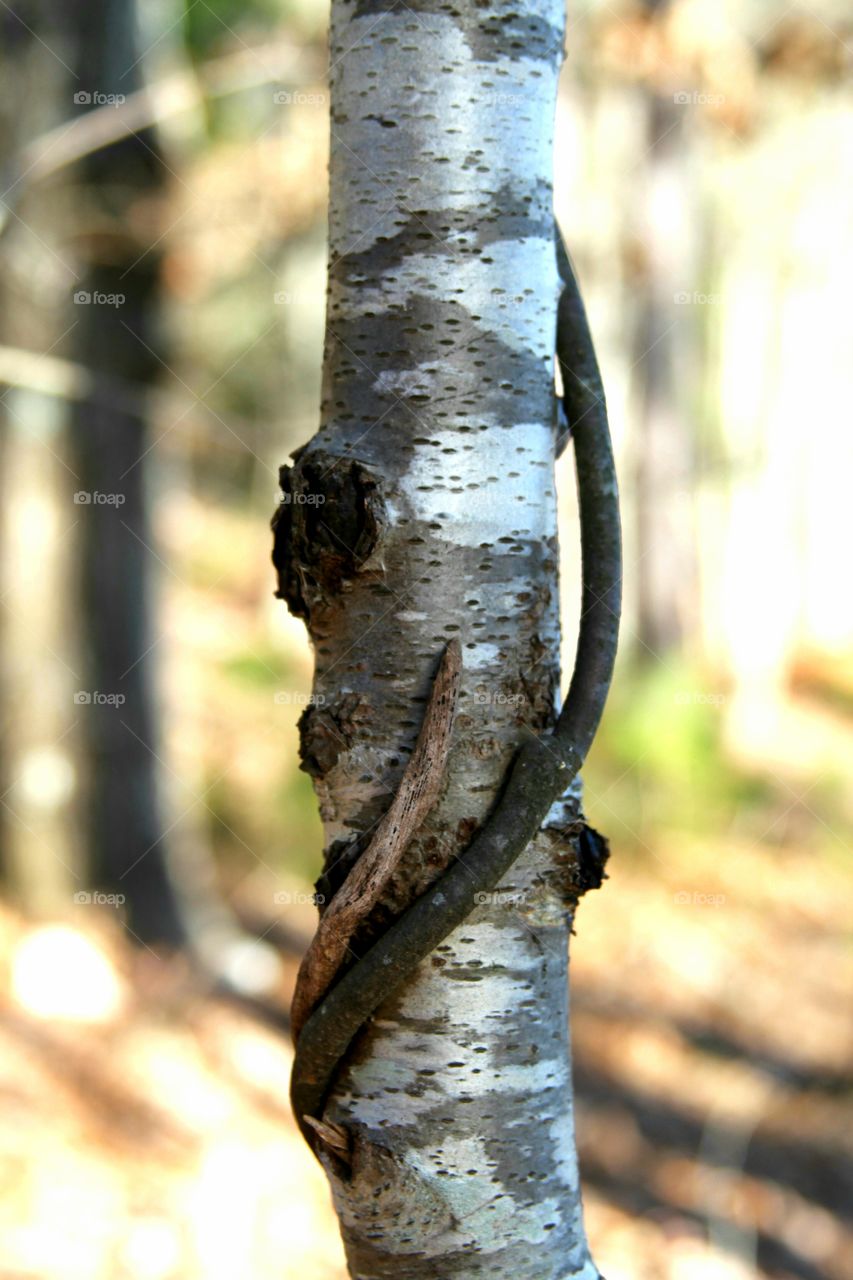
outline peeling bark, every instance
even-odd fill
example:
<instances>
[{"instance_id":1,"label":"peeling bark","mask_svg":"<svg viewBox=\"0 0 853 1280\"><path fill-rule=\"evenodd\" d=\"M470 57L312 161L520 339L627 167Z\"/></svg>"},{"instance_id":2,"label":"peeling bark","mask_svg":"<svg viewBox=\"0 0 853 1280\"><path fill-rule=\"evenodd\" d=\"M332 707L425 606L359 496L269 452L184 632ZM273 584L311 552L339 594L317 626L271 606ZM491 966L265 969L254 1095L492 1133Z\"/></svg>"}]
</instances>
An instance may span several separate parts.
<instances>
[{"instance_id":1,"label":"peeling bark","mask_svg":"<svg viewBox=\"0 0 853 1280\"><path fill-rule=\"evenodd\" d=\"M423 825L439 794L445 773L459 684L461 658L458 639L453 638L444 653L417 742L391 806L380 821L368 848L363 852L326 909L299 971L291 1012L293 1036L297 1039L307 1018L344 962L349 944L359 924L366 919L396 870L415 832Z\"/></svg>"},{"instance_id":2,"label":"peeling bark","mask_svg":"<svg viewBox=\"0 0 853 1280\"><path fill-rule=\"evenodd\" d=\"M334 896L369 844L376 824L390 808L415 745L439 657L453 637L461 643L462 671L444 788L348 943L356 957L465 850L489 816L520 741L554 727L559 683L558 551L553 467L556 427L553 373L558 283L550 182L553 115L564 19L559 0L442 5L436 0L333 0L329 300L321 431L282 471L283 500L274 523L279 593L308 625L316 656L314 698L301 723L302 758L317 790L327 843L320 892ZM578 894L601 878L605 850L583 825L577 782L555 806L520 861L383 1006L353 1042L315 1129L334 1197L353 1278L504 1276L542 1280L597 1276L584 1239L574 1142L568 1030L567 945Z\"/></svg>"}]
</instances>

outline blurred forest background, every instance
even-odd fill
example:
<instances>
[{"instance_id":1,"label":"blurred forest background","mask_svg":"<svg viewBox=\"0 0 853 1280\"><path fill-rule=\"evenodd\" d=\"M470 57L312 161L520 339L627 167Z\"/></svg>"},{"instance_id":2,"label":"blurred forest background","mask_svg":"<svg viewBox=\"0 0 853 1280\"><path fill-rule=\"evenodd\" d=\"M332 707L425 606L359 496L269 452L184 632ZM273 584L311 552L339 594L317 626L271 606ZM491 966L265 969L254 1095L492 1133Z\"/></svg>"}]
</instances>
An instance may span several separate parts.
<instances>
[{"instance_id":1,"label":"blurred forest background","mask_svg":"<svg viewBox=\"0 0 853 1280\"><path fill-rule=\"evenodd\" d=\"M342 1280L345 1270L324 1180L288 1118L286 1001L311 926L321 835L309 779L297 769L297 719L310 694L311 660L302 628L273 597L269 526L279 464L316 429L324 315L327 148L326 3L307 0L0 0L0 473L0 693L0 1272L5 1280ZM572 976L580 1148L592 1249L607 1280L840 1280L853 1274L853 857L852 431L853 17L842 2L572 0L555 154L557 208L587 296L611 407L625 509L627 613L616 687L586 774L589 819L612 838L611 880L579 909ZM571 450L559 461L567 658L573 648L579 588Z\"/></svg>"}]
</instances>

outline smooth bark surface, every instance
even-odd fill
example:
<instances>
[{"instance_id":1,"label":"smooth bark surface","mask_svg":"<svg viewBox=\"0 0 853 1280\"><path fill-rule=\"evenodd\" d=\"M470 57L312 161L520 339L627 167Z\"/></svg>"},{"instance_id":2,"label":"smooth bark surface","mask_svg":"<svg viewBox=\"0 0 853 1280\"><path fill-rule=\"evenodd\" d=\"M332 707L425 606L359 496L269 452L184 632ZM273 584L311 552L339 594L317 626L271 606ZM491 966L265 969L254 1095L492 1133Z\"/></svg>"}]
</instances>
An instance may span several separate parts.
<instances>
[{"instance_id":1,"label":"smooth bark surface","mask_svg":"<svg viewBox=\"0 0 853 1280\"><path fill-rule=\"evenodd\" d=\"M355 956L465 848L489 814L513 753L528 728L539 734L554 723L559 675L558 556L553 468L555 433L553 370L558 282L551 197L552 125L563 30L563 4L399 5L333 2L329 319L322 430L281 475L285 498L275 524L281 593L308 624L316 652L315 697L301 723L303 763L315 780L326 832L325 898L331 899L388 809L415 741L438 660L451 636L461 641L463 670L445 789L351 948ZM351 1167L326 1159L352 1274L357 1277L595 1277L582 1229L574 1140L568 1040L567 945L576 869L577 789L560 803L500 891L487 897L356 1038L323 1116L353 1135Z\"/></svg>"}]
</instances>

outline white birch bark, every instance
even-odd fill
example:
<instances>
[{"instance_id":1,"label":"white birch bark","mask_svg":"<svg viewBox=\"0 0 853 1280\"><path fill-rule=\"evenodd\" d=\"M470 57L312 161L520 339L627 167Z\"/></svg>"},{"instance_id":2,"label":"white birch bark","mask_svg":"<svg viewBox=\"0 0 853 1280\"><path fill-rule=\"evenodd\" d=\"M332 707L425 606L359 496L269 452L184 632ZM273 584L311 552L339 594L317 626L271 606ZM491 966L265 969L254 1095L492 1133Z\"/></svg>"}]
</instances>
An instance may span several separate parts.
<instances>
[{"instance_id":1,"label":"white birch bark","mask_svg":"<svg viewBox=\"0 0 853 1280\"><path fill-rule=\"evenodd\" d=\"M282 475L285 498L277 519L276 556L282 596L307 622L316 652L315 699L301 722L303 764L314 777L326 833L326 896L335 891L388 806L413 747L438 659L449 638L459 636L464 657L461 690L444 794L404 856L402 871L352 948L356 956L411 896L463 851L488 814L525 726L539 733L553 724L559 679L558 555L555 500L553 359L558 286L551 193L552 127L564 21L562 0L442 4L435 0L332 0L332 133L328 326L321 430ZM577 862L569 833L578 813L577 792L553 808L545 828L491 901L472 904L472 913L356 1038L323 1116L353 1135L352 1169L326 1162L353 1277L495 1277L543 1280L597 1276L583 1233L574 1140L568 1033L567 950Z\"/></svg>"}]
</instances>

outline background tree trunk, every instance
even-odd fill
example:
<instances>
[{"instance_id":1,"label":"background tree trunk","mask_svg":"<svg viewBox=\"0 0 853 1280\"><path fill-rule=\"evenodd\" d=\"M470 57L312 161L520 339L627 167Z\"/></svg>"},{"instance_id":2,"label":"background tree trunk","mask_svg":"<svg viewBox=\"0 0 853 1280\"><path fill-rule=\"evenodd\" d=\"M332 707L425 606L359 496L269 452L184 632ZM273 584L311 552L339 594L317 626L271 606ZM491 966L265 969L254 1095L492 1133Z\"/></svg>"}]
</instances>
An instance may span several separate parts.
<instances>
[{"instance_id":1,"label":"background tree trunk","mask_svg":"<svg viewBox=\"0 0 853 1280\"><path fill-rule=\"evenodd\" d=\"M74 657L65 648L71 624L64 588L73 564L71 547L78 508L71 506L63 406L15 378L18 352L55 352L69 323L63 304L74 273L53 248L64 229L67 212L59 199L21 207L25 180L19 160L28 140L67 114L70 97L66 68L45 41L43 5L17 3L0 10L0 293L0 347L4 354L4 379L0 384L0 462L7 499L0 524L0 702L2 706L0 736L0 839L4 875L10 896L33 916L66 911L80 882L81 853L73 818L74 790L73 693L80 685Z\"/></svg>"},{"instance_id":2,"label":"background tree trunk","mask_svg":"<svg viewBox=\"0 0 853 1280\"><path fill-rule=\"evenodd\" d=\"M487 816L525 727L540 733L554 722L559 677L558 556L553 470L555 423L553 379L557 277L551 191L552 125L564 23L562 0L443 7L433 0L397 7L389 0L332 0L332 130L328 323L321 431L282 473L284 500L277 521L276 557L282 595L308 625L316 652L315 700L301 721L303 766L314 778L326 831L325 894L336 891L389 804L415 741L438 660L451 636L462 641L463 674L446 790L406 853L402 871L354 943L354 954L465 848ZM597 1275L583 1235L574 1142L567 1011L567 951L574 856L569 835L578 817L578 789L558 804L505 885L472 913L358 1036L337 1079L324 1119L344 1124L355 1139L351 1172L327 1164L352 1274L358 1277L556 1277Z\"/></svg>"},{"instance_id":3,"label":"background tree trunk","mask_svg":"<svg viewBox=\"0 0 853 1280\"><path fill-rule=\"evenodd\" d=\"M154 130L146 130L92 153L83 163L81 253L86 270L74 297L73 355L95 378L94 395L71 405L70 425L81 525L80 587L87 675L85 718L88 753L89 834L95 883L126 896L129 930L142 941L182 945L187 936L169 872L158 781L160 745L153 684L157 636L152 626L151 592L154 557L146 488L147 429L141 392L162 370L158 331L159 255L156 211L166 174ZM138 90L142 82L134 0L93 0L74 7L75 109L87 111Z\"/></svg>"},{"instance_id":4,"label":"background tree trunk","mask_svg":"<svg viewBox=\"0 0 853 1280\"><path fill-rule=\"evenodd\" d=\"M694 522L691 504L696 485L695 434L688 430L698 378L691 364L691 336L687 323L701 294L683 285L698 279L694 239L699 220L685 148L686 109L669 94L636 88L637 110L646 123L647 160L636 182L637 200L627 214L633 244L642 247L633 289L635 311L631 376L636 406L632 416L632 495L635 506L637 558L632 572L636 593L636 659L655 664L661 656L676 649L696 625L697 589L694 541L683 534Z\"/></svg>"}]
</instances>

